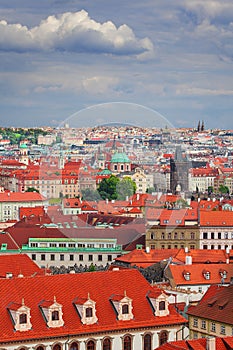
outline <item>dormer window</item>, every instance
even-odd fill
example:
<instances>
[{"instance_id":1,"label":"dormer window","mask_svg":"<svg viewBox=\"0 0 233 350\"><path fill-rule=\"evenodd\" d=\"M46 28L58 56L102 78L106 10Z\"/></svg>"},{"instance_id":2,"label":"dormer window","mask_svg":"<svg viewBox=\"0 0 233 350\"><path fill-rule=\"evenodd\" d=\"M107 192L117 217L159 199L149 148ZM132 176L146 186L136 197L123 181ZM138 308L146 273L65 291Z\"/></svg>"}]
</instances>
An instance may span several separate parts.
<instances>
[{"instance_id":1,"label":"dormer window","mask_svg":"<svg viewBox=\"0 0 233 350\"><path fill-rule=\"evenodd\" d=\"M189 281L191 277L191 273L189 271L185 271L184 270L183 275L186 281Z\"/></svg>"},{"instance_id":2,"label":"dormer window","mask_svg":"<svg viewBox=\"0 0 233 350\"><path fill-rule=\"evenodd\" d=\"M210 272L205 270L204 269L203 274L204 278L207 280L211 279L210 278Z\"/></svg>"},{"instance_id":3,"label":"dormer window","mask_svg":"<svg viewBox=\"0 0 233 350\"><path fill-rule=\"evenodd\" d=\"M221 277L221 278L226 279L227 278L227 274L226 270L221 269L220 268L219 273Z\"/></svg>"},{"instance_id":4,"label":"dormer window","mask_svg":"<svg viewBox=\"0 0 233 350\"><path fill-rule=\"evenodd\" d=\"M133 308L132 303L132 299L127 296L126 292L125 290L124 295L112 295L110 298L110 300L117 314L117 315L118 320L124 320L122 321L129 320L130 320L134 318L132 311Z\"/></svg>"},{"instance_id":5,"label":"dormer window","mask_svg":"<svg viewBox=\"0 0 233 350\"><path fill-rule=\"evenodd\" d=\"M155 316L159 316L160 317L169 315L169 310L168 305L169 307L168 299L167 295L160 290L156 291L156 290L154 291L149 291L147 295L147 297L153 309L154 313Z\"/></svg>"},{"instance_id":6,"label":"dormer window","mask_svg":"<svg viewBox=\"0 0 233 350\"><path fill-rule=\"evenodd\" d=\"M77 297L74 301L73 303L81 319L81 322L84 324L95 324L98 320L98 319L96 315L96 309L95 304L97 303L93 301L90 297L89 292L87 298Z\"/></svg>"},{"instance_id":7,"label":"dormer window","mask_svg":"<svg viewBox=\"0 0 233 350\"><path fill-rule=\"evenodd\" d=\"M10 314L12 320L16 331L27 331L31 329L32 325L30 321L31 316L30 315L30 308L26 307L24 303L24 299L22 299L22 303L20 304L14 303L10 303L7 309Z\"/></svg>"},{"instance_id":8,"label":"dormer window","mask_svg":"<svg viewBox=\"0 0 233 350\"><path fill-rule=\"evenodd\" d=\"M57 302L55 296L53 301L48 301L44 300L40 302L39 306L46 321L48 327L53 328L60 327L64 325L64 322L62 316L63 314L62 309L62 305L58 303Z\"/></svg>"}]
</instances>

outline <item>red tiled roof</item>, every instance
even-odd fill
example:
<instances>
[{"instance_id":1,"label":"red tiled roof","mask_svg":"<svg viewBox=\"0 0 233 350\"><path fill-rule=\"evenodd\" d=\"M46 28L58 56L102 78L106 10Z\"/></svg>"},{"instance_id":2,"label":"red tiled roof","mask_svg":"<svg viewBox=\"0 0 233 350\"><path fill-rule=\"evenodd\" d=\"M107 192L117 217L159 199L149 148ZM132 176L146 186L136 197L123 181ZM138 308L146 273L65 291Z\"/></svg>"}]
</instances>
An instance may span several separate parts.
<instances>
[{"instance_id":1,"label":"red tiled roof","mask_svg":"<svg viewBox=\"0 0 233 350\"><path fill-rule=\"evenodd\" d=\"M23 192L25 193L17 192L3 192L5 193L0 193L0 202L27 202L40 201L44 201L45 199L42 195L36 192Z\"/></svg>"},{"instance_id":2,"label":"red tiled roof","mask_svg":"<svg viewBox=\"0 0 233 350\"><path fill-rule=\"evenodd\" d=\"M207 345L207 338L201 338L199 339L187 340L183 340L171 342L166 343L159 347L155 349L157 350L177 350L181 349L188 350L204 350L208 348ZM215 346L215 350L228 350L232 348L233 342L233 337L223 337L225 338L216 337L215 339L216 343Z\"/></svg>"},{"instance_id":3,"label":"red tiled roof","mask_svg":"<svg viewBox=\"0 0 233 350\"><path fill-rule=\"evenodd\" d=\"M219 322L233 326L233 297L232 299L233 291L233 285L229 285L228 287L220 287L218 288L210 286L205 295L205 297L201 299L198 305L190 307L187 313L194 316L201 317L218 322ZM212 290L213 287L213 292Z\"/></svg>"},{"instance_id":4,"label":"red tiled roof","mask_svg":"<svg viewBox=\"0 0 233 350\"><path fill-rule=\"evenodd\" d=\"M7 273L12 273L13 277L17 277L20 273L24 276L31 276L36 273L40 275L44 272L25 254L3 254L5 255L0 255L0 278L5 278Z\"/></svg>"},{"instance_id":5,"label":"red tiled roof","mask_svg":"<svg viewBox=\"0 0 233 350\"><path fill-rule=\"evenodd\" d=\"M168 265L170 270L174 281L176 285L193 285L208 284L206 285L213 284L217 284L221 283L221 276L220 272L226 271L228 277L225 279L225 283L230 283L231 277L233 277L233 264L193 264L191 265ZM190 280L186 280L184 277L185 272L190 272ZM204 275L208 272L210 273L210 279L206 279Z\"/></svg>"},{"instance_id":6,"label":"red tiled roof","mask_svg":"<svg viewBox=\"0 0 233 350\"><path fill-rule=\"evenodd\" d=\"M175 311L175 309L171 304L169 307L170 314L163 317L155 317L151 306L146 297L148 291L153 290L150 285L138 271L134 270L120 270L118 271L92 272L80 274L74 274L17 278L6 280L0 280L0 288L1 292L0 305L1 321L0 319L1 334L0 343L12 341L18 341L51 337L79 335L91 333L126 330L129 331L132 329L152 327L162 327L169 325L185 324L187 321ZM20 304L24 298L25 306L30 307L32 330L22 332L14 330L13 324L7 311L7 307L11 302ZM49 328L46 323L41 313L39 305L43 300L53 300L55 295L56 300L62 307L64 326L56 328ZM98 318L98 322L91 325L83 325L73 303L77 297L86 298L89 292L92 301L96 302L96 314ZM134 318L128 321L119 321L116 317L115 312L109 298L114 294L120 294L124 295L125 290L128 297L132 299L133 311Z\"/></svg>"},{"instance_id":7,"label":"red tiled roof","mask_svg":"<svg viewBox=\"0 0 233 350\"><path fill-rule=\"evenodd\" d=\"M232 226L233 224L233 211L200 211L200 226Z\"/></svg>"}]
</instances>

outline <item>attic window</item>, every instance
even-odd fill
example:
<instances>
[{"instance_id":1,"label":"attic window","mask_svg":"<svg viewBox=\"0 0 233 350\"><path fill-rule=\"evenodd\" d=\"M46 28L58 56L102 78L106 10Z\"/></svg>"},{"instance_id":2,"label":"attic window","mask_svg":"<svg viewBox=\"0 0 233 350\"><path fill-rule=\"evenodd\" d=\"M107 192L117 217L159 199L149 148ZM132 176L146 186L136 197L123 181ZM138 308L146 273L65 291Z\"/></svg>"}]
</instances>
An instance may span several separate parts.
<instances>
[{"instance_id":1,"label":"attic window","mask_svg":"<svg viewBox=\"0 0 233 350\"><path fill-rule=\"evenodd\" d=\"M147 297L154 311L154 315L160 317L166 316L169 315L169 310L168 306L169 304L167 295L160 290L157 291L149 291L147 295Z\"/></svg>"},{"instance_id":2,"label":"attic window","mask_svg":"<svg viewBox=\"0 0 233 350\"><path fill-rule=\"evenodd\" d=\"M205 271L204 269L203 274L205 279L208 280L209 280L211 275L209 271Z\"/></svg>"},{"instance_id":3,"label":"attic window","mask_svg":"<svg viewBox=\"0 0 233 350\"><path fill-rule=\"evenodd\" d=\"M68 202L67 201L66 206L70 206L70 203Z\"/></svg>"},{"instance_id":4,"label":"attic window","mask_svg":"<svg viewBox=\"0 0 233 350\"><path fill-rule=\"evenodd\" d=\"M219 270L220 276L224 279L228 278L227 277L227 271L225 270L221 270L223 269Z\"/></svg>"},{"instance_id":5,"label":"attic window","mask_svg":"<svg viewBox=\"0 0 233 350\"><path fill-rule=\"evenodd\" d=\"M48 327L53 328L60 327L64 325L64 322L62 316L63 314L62 309L62 305L58 303L57 302L55 296L53 301L48 301L44 300L40 302L39 306L44 317L46 321Z\"/></svg>"},{"instance_id":6,"label":"attic window","mask_svg":"<svg viewBox=\"0 0 233 350\"><path fill-rule=\"evenodd\" d=\"M132 303L132 299L127 296L127 295L125 290L124 295L112 295L110 298L111 303L112 303L117 314L118 320L122 320L124 321L126 320L130 320L134 318L132 311L133 308Z\"/></svg>"},{"instance_id":7,"label":"attic window","mask_svg":"<svg viewBox=\"0 0 233 350\"><path fill-rule=\"evenodd\" d=\"M185 279L185 280L189 281L191 276L191 273L187 271L185 271L184 270L183 275Z\"/></svg>"},{"instance_id":8,"label":"attic window","mask_svg":"<svg viewBox=\"0 0 233 350\"><path fill-rule=\"evenodd\" d=\"M81 322L84 324L95 324L98 320L97 316L96 315L96 310L95 306L96 302L91 299L89 294L88 292L88 297L86 298L77 297L74 301L73 303L81 319Z\"/></svg>"},{"instance_id":9,"label":"attic window","mask_svg":"<svg viewBox=\"0 0 233 350\"><path fill-rule=\"evenodd\" d=\"M8 307L7 308L13 322L15 330L18 331L27 331L31 329L32 327L32 325L30 321L31 316L30 315L30 308L26 307L24 303L24 299L22 299L22 303L20 304L14 303L10 303Z\"/></svg>"}]
</instances>

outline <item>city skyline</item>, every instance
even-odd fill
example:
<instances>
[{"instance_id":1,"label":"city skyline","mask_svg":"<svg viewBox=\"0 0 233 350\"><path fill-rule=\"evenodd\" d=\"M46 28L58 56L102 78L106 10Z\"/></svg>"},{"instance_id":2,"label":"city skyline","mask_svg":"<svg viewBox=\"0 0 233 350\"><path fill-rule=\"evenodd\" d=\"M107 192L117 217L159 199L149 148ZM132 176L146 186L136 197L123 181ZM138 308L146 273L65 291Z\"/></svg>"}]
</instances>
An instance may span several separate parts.
<instances>
[{"instance_id":1,"label":"city skyline","mask_svg":"<svg viewBox=\"0 0 233 350\"><path fill-rule=\"evenodd\" d=\"M155 111L156 116L161 116L175 127L196 127L199 120L204 120L206 128L216 128L231 129L233 94L232 72L233 4L230 0L217 1L181 0L177 2L167 1L153 1L127 3L122 1L116 3L103 0L98 2L71 0L64 2L57 0L43 1L39 3L26 0L22 0L19 5L17 0L9 2L2 0L0 6L0 13L1 97L1 109L0 122L1 126L39 126L46 125L57 126L77 113L93 106L108 105L120 103L124 106L145 106L144 110ZM137 116L136 125L143 124L145 117ZM86 120L83 116L79 126L85 126ZM103 122L113 122L107 115Z\"/></svg>"}]
</instances>

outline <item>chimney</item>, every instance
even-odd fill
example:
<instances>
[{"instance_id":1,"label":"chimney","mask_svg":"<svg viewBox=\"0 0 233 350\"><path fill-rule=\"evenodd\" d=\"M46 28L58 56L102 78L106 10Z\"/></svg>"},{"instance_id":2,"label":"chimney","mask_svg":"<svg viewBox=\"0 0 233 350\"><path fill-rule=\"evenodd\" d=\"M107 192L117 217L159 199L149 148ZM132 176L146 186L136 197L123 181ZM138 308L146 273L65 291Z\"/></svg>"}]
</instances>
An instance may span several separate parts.
<instances>
[{"instance_id":1,"label":"chimney","mask_svg":"<svg viewBox=\"0 0 233 350\"><path fill-rule=\"evenodd\" d=\"M146 249L146 253L150 253L150 247L147 246Z\"/></svg>"},{"instance_id":2,"label":"chimney","mask_svg":"<svg viewBox=\"0 0 233 350\"><path fill-rule=\"evenodd\" d=\"M206 350L216 350L216 338L214 337L207 337L206 340Z\"/></svg>"},{"instance_id":3,"label":"chimney","mask_svg":"<svg viewBox=\"0 0 233 350\"><path fill-rule=\"evenodd\" d=\"M138 192L136 197L137 201L140 199L140 194Z\"/></svg>"},{"instance_id":4,"label":"chimney","mask_svg":"<svg viewBox=\"0 0 233 350\"><path fill-rule=\"evenodd\" d=\"M192 265L192 256L186 256L185 259L185 264L188 265Z\"/></svg>"}]
</instances>

